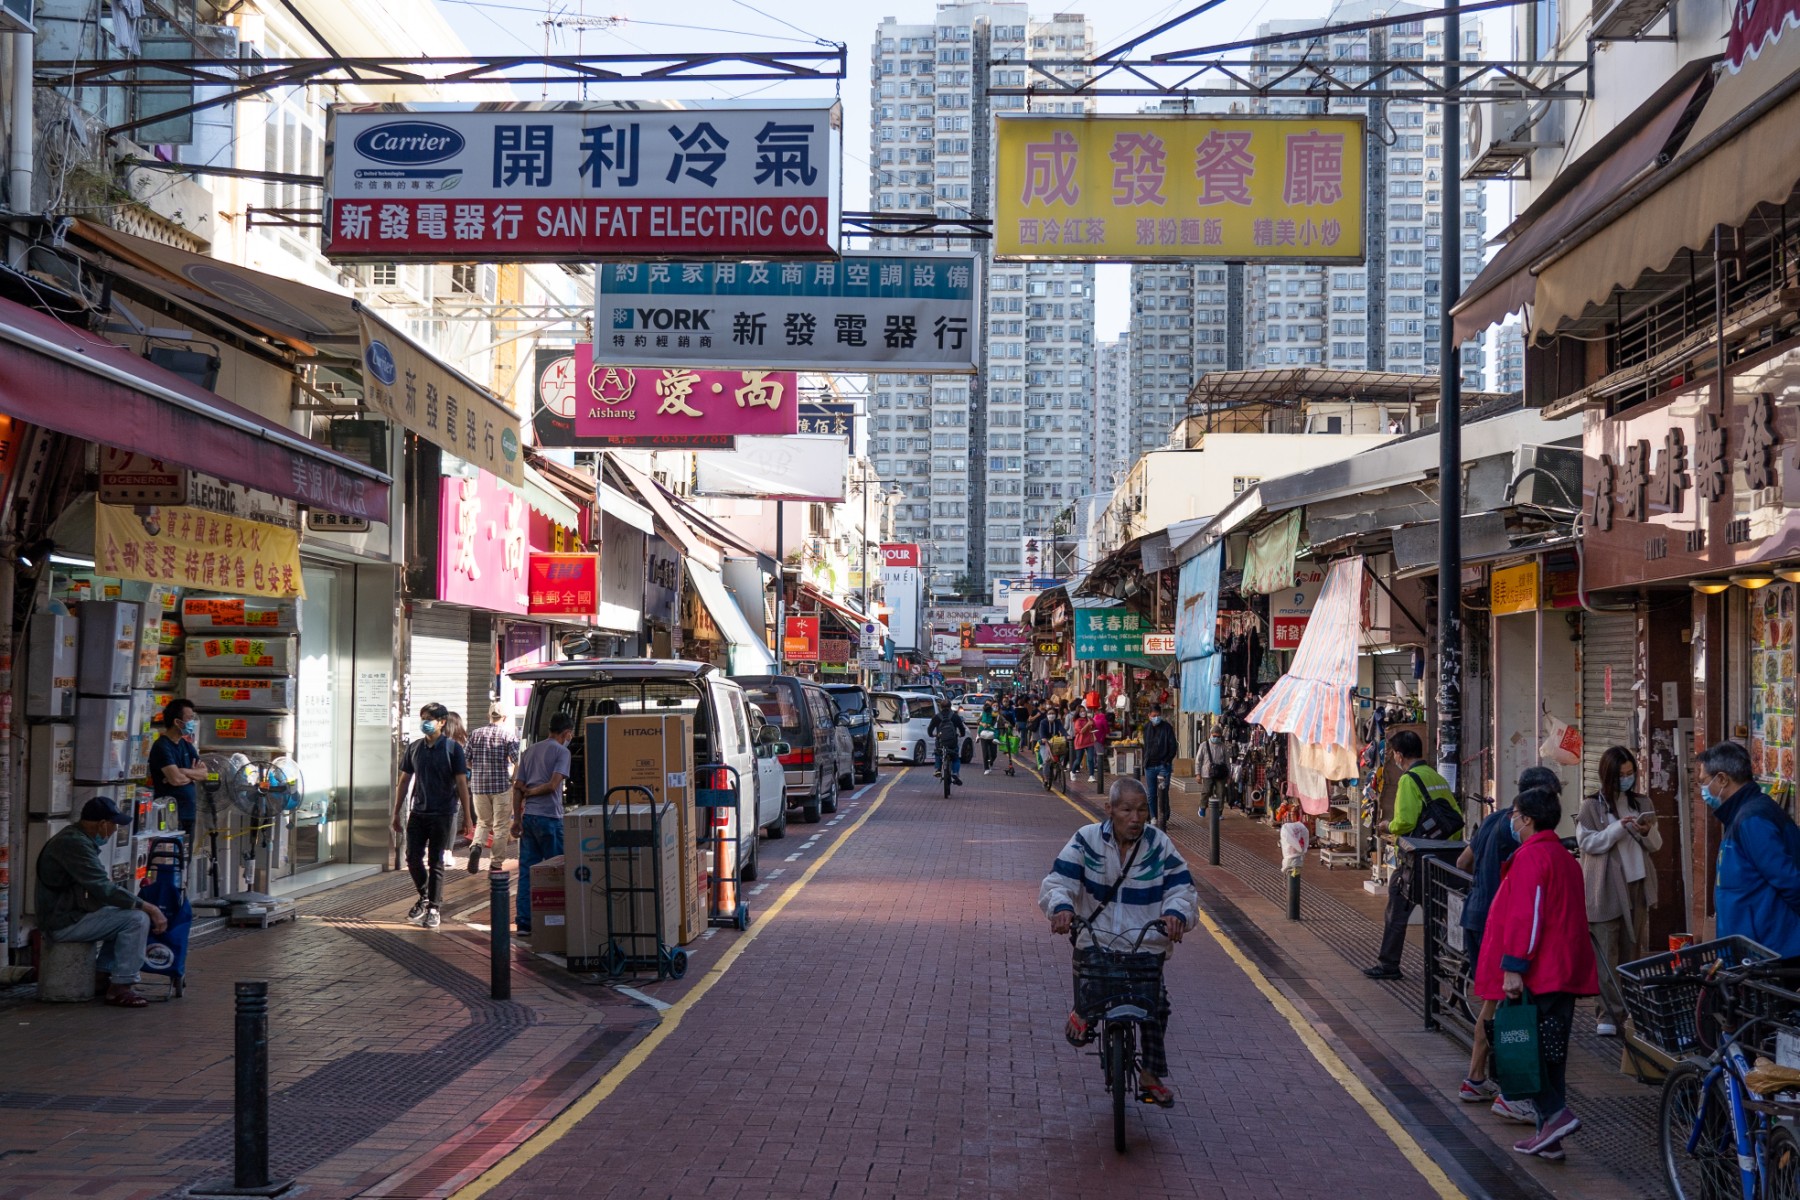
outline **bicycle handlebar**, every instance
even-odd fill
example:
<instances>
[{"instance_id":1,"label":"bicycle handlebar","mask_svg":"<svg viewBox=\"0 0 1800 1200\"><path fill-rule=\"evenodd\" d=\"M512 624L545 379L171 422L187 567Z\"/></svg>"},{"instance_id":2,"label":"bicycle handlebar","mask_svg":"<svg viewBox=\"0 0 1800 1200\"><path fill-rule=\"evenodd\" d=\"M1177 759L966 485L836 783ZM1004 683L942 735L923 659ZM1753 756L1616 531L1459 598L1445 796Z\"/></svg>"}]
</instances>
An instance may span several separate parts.
<instances>
[{"instance_id":1,"label":"bicycle handlebar","mask_svg":"<svg viewBox=\"0 0 1800 1200\"><path fill-rule=\"evenodd\" d=\"M1152 930L1168 935L1168 928L1165 918L1157 917L1139 928L1130 951L1134 953L1140 949L1145 938ZM1093 923L1091 919L1083 918L1077 915L1072 920L1069 936L1072 946L1078 946L1078 939L1083 931L1093 932ZM1128 936L1128 934L1118 934L1114 938ZM1098 946L1098 936L1094 940Z\"/></svg>"}]
</instances>

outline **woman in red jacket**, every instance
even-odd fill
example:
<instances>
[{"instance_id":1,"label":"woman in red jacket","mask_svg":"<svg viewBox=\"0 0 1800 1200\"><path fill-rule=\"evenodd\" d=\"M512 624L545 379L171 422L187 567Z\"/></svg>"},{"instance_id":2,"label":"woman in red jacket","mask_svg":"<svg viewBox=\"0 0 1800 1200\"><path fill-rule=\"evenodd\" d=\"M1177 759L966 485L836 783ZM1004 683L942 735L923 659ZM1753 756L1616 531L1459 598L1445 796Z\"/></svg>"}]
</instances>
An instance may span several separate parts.
<instances>
[{"instance_id":1,"label":"woman in red jacket","mask_svg":"<svg viewBox=\"0 0 1800 1200\"><path fill-rule=\"evenodd\" d=\"M1535 1098L1537 1133L1513 1145L1517 1152L1555 1160L1563 1157L1562 1140L1579 1129L1582 1123L1566 1106L1566 1061L1571 1024L1577 998L1599 994L1596 962L1587 926L1585 892L1582 869L1555 833L1562 816L1559 798L1550 790L1533 788L1518 795L1511 817L1520 845L1507 864L1488 916L1475 976L1475 993L1482 1000L1516 999L1526 994L1538 1011L1542 1088Z\"/></svg>"}]
</instances>

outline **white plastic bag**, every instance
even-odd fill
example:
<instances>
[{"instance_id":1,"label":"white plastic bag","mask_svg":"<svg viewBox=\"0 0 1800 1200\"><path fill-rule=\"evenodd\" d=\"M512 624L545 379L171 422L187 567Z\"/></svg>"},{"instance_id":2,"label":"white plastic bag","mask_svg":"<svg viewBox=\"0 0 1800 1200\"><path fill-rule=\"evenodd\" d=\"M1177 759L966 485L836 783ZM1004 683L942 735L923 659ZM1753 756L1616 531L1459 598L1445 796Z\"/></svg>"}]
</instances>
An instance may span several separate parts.
<instances>
[{"instance_id":1,"label":"white plastic bag","mask_svg":"<svg viewBox=\"0 0 1800 1200\"><path fill-rule=\"evenodd\" d=\"M1583 741L1579 728L1568 725L1553 715L1546 714L1546 735L1539 747L1540 757L1556 765L1569 766L1579 764L1582 760Z\"/></svg>"},{"instance_id":2,"label":"white plastic bag","mask_svg":"<svg viewBox=\"0 0 1800 1200\"><path fill-rule=\"evenodd\" d=\"M1280 837L1283 859L1282 870L1293 871L1301 867L1310 844L1310 833L1305 823L1289 821L1283 824L1280 830Z\"/></svg>"}]
</instances>

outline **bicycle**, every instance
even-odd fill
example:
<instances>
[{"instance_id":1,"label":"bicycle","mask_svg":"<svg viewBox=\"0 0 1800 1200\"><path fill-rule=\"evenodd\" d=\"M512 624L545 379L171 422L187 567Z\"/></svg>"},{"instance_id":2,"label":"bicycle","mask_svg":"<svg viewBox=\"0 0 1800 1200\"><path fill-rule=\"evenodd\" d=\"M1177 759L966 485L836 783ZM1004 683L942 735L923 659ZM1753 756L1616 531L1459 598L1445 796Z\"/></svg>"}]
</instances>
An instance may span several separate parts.
<instances>
[{"instance_id":1,"label":"bicycle","mask_svg":"<svg viewBox=\"0 0 1800 1200\"><path fill-rule=\"evenodd\" d=\"M1666 1178L1674 1200L1793 1200L1800 1197L1800 1140L1792 1125L1800 1115L1800 1075L1787 1091L1759 1092L1746 1081L1753 1069L1747 1049L1763 1048L1751 1037L1758 1034L1769 1042L1800 1033L1789 1021L1800 1017L1800 995L1766 981L1772 976L1795 977L1794 964L1774 961L1728 967L1716 961L1703 971L1682 971L1636 983L1646 989L1698 984L1695 1018L1696 1043L1705 1050L1715 1022L1719 1031L1718 1044L1704 1060L1685 1060L1666 1076L1659 1107L1658 1144Z\"/></svg>"},{"instance_id":2,"label":"bicycle","mask_svg":"<svg viewBox=\"0 0 1800 1200\"><path fill-rule=\"evenodd\" d=\"M943 797L948 800L956 775L956 770L952 760L958 756L958 750L952 746L941 743L936 747L937 766L942 782Z\"/></svg>"},{"instance_id":3,"label":"bicycle","mask_svg":"<svg viewBox=\"0 0 1800 1200\"><path fill-rule=\"evenodd\" d=\"M1135 1091L1139 1072L1137 1028L1150 1022L1162 999L1162 955L1141 951L1143 940L1153 930L1167 935L1166 921L1158 917L1139 929L1128 952L1101 946L1090 922L1077 917L1072 923L1069 935L1074 952L1073 966L1077 1011L1095 1011L1101 1015L1089 1031L1101 1044L1100 1055L1106 1086L1112 1097L1115 1151L1122 1153L1127 1149L1125 1116L1128 1096ZM1092 944L1085 948L1078 944L1083 931L1089 932ZM1126 935L1112 935L1115 942Z\"/></svg>"},{"instance_id":4,"label":"bicycle","mask_svg":"<svg viewBox=\"0 0 1800 1200\"><path fill-rule=\"evenodd\" d=\"M1042 775L1043 786L1048 791L1053 791L1058 787L1066 785L1068 770L1066 739L1052 737L1043 743L1045 759ZM1063 742L1062 748L1057 744Z\"/></svg>"}]
</instances>

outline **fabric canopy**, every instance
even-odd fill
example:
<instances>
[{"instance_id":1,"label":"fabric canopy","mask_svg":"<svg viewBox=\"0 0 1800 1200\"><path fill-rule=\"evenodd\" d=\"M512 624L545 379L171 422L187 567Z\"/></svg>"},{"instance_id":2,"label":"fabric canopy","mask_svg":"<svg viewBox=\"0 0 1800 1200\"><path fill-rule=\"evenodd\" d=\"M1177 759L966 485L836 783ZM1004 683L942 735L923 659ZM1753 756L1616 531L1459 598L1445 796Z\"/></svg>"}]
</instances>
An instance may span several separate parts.
<instances>
[{"instance_id":1,"label":"fabric canopy","mask_svg":"<svg viewBox=\"0 0 1800 1200\"><path fill-rule=\"evenodd\" d=\"M1292 733L1300 742L1355 747L1354 692L1357 681L1357 652L1363 558L1358 556L1332 563L1292 664L1247 718L1271 732Z\"/></svg>"},{"instance_id":2,"label":"fabric canopy","mask_svg":"<svg viewBox=\"0 0 1800 1200\"><path fill-rule=\"evenodd\" d=\"M321 510L383 522L389 519L389 476L309 440L149 362L123 347L14 302L0 300L0 413L70 436L149 456Z\"/></svg>"},{"instance_id":3,"label":"fabric canopy","mask_svg":"<svg viewBox=\"0 0 1800 1200\"><path fill-rule=\"evenodd\" d=\"M1216 713L1220 711L1220 661L1217 654L1216 634L1223 542L1215 543L1182 565L1179 575L1175 635L1180 678L1180 707L1183 712Z\"/></svg>"},{"instance_id":4,"label":"fabric canopy","mask_svg":"<svg viewBox=\"0 0 1800 1200\"><path fill-rule=\"evenodd\" d=\"M729 595L718 570L699 564L690 558L685 560L688 575L708 612L729 643L730 675L754 675L771 673L774 668L774 658L764 641L755 634L746 617Z\"/></svg>"},{"instance_id":5,"label":"fabric canopy","mask_svg":"<svg viewBox=\"0 0 1800 1200\"><path fill-rule=\"evenodd\" d=\"M1302 512L1296 508L1259 532L1251 539L1244 569L1241 587L1243 591L1266 595L1287 590L1293 586L1295 574L1294 563L1299 541Z\"/></svg>"}]
</instances>

